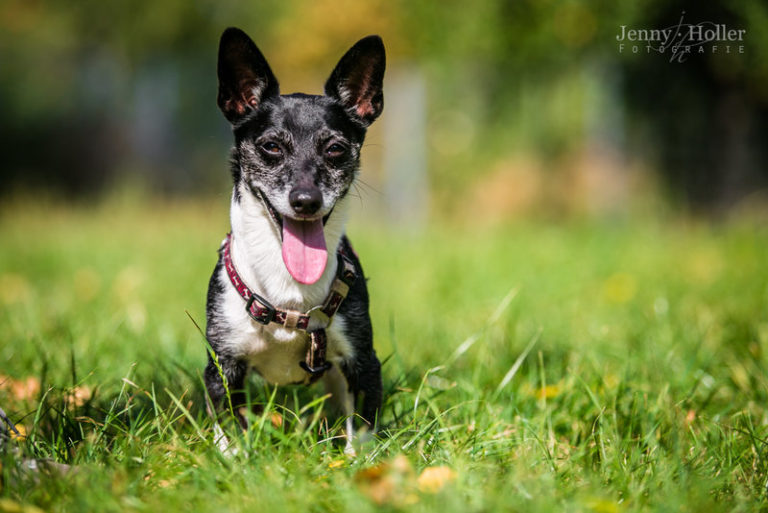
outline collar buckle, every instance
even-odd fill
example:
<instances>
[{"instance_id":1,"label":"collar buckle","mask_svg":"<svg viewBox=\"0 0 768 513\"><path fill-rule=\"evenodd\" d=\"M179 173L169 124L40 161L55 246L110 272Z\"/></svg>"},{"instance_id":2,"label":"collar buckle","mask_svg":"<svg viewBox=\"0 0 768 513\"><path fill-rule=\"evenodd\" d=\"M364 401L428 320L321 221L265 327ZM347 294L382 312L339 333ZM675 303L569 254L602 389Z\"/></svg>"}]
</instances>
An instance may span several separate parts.
<instances>
[{"instance_id":1,"label":"collar buckle","mask_svg":"<svg viewBox=\"0 0 768 513\"><path fill-rule=\"evenodd\" d=\"M250 298L247 300L245 308L251 318L264 325L267 325L275 319L276 311L275 307L270 304L266 299L253 292L252 291ZM251 307L257 302L255 310Z\"/></svg>"}]
</instances>

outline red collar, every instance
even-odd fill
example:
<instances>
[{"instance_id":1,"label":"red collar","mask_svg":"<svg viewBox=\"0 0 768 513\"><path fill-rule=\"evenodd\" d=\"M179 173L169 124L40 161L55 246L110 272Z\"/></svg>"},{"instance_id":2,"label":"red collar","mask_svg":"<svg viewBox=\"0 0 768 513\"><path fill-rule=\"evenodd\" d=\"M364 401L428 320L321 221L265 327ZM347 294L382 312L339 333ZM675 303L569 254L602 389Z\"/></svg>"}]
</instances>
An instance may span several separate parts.
<instances>
[{"instance_id":1,"label":"red collar","mask_svg":"<svg viewBox=\"0 0 768 513\"><path fill-rule=\"evenodd\" d=\"M338 264L337 275L332 284L328 295L322 305L317 306L304 313L298 311L276 308L264 298L251 290L237 272L230 250L232 238L231 232L223 242L220 251L223 263L232 284L240 295L246 302L246 310L254 321L264 325L275 323L290 329L296 329L308 332L310 336L310 345L306 361L299 364L310 374L310 381L316 380L330 367L330 363L325 361L326 337L325 330L329 325L358 275L353 262L345 254L341 243L337 252ZM322 328L309 331L308 326L313 316L325 322Z\"/></svg>"}]
</instances>

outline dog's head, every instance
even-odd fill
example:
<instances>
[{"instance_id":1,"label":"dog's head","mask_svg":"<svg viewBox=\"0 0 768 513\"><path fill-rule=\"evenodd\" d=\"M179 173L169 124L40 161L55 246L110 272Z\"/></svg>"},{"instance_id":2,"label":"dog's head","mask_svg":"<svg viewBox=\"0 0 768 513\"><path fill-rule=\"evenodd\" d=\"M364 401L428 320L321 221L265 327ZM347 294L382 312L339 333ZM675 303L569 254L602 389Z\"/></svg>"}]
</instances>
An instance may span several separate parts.
<instances>
[{"instance_id":1,"label":"dog's head","mask_svg":"<svg viewBox=\"0 0 768 513\"><path fill-rule=\"evenodd\" d=\"M233 127L235 138L234 158L236 187L241 181L248 193L261 197L283 234L283 258L290 273L300 283L315 283L324 270L327 257L322 225L330 215L337 201L346 195L358 172L360 152L367 127L379 116L383 107L382 84L385 66L385 50L379 36L369 36L357 42L341 59L326 82L323 96L298 94L280 95L278 83L262 53L244 31L229 27L221 37L218 60L218 105Z\"/></svg>"}]
</instances>

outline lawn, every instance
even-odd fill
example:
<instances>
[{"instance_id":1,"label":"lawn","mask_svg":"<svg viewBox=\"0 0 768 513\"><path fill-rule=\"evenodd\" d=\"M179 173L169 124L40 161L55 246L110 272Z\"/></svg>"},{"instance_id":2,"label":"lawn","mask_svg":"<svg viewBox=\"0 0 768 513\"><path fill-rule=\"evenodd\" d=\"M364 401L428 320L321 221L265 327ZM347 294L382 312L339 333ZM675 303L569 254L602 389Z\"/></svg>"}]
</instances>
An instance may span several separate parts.
<instances>
[{"instance_id":1,"label":"lawn","mask_svg":"<svg viewBox=\"0 0 768 513\"><path fill-rule=\"evenodd\" d=\"M353 224L349 232L369 279L376 348L384 364L385 402L380 433L363 437L356 459L344 458L340 423L322 416L323 388L273 388L251 379L252 400L266 406L246 434L231 430L240 453L225 459L213 445L211 424L204 412L201 374L206 358L205 342L195 324L204 325L204 297L219 242L228 229L226 196L212 200L162 202L120 198L88 207L14 201L0 209L0 405L23 433L2 445L0 511L372 511L376 510L503 511L751 511L768 509L766 497L768 420L768 227L755 221L737 220L712 224L680 216L626 216L613 219L523 220L491 226L437 222L423 233L401 234L366 221ZM36 459L40 471L26 469Z\"/></svg>"}]
</instances>

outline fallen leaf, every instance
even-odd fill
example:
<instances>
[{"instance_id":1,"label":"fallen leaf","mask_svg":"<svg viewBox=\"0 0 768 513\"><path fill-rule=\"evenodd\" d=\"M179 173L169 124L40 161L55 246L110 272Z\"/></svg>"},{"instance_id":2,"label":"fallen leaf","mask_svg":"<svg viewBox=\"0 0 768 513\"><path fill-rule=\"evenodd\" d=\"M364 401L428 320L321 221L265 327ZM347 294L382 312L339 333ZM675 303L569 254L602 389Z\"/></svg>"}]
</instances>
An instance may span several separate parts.
<instances>
[{"instance_id":1,"label":"fallen leaf","mask_svg":"<svg viewBox=\"0 0 768 513\"><path fill-rule=\"evenodd\" d=\"M597 513L618 513L620 509L619 505L615 502L603 499L593 499L587 502L587 506L593 511Z\"/></svg>"},{"instance_id":2,"label":"fallen leaf","mask_svg":"<svg viewBox=\"0 0 768 513\"><path fill-rule=\"evenodd\" d=\"M34 399L40 393L40 383L38 379L34 377L29 377L17 380L7 376L0 375L0 390L8 391L13 398L21 401Z\"/></svg>"},{"instance_id":3,"label":"fallen leaf","mask_svg":"<svg viewBox=\"0 0 768 513\"><path fill-rule=\"evenodd\" d=\"M355 482L360 490L377 504L382 505L393 500L395 489L394 481L389 473L390 467L389 463L383 462L375 466L360 470L355 476Z\"/></svg>"},{"instance_id":4,"label":"fallen leaf","mask_svg":"<svg viewBox=\"0 0 768 513\"><path fill-rule=\"evenodd\" d=\"M453 388L458 384L454 381L452 382L448 380L434 374L430 374L427 378L427 382L430 387L440 390L447 390Z\"/></svg>"},{"instance_id":5,"label":"fallen leaf","mask_svg":"<svg viewBox=\"0 0 768 513\"><path fill-rule=\"evenodd\" d=\"M27 438L27 431L24 425L14 425L14 426L18 432L18 434L12 430L10 430L10 435L12 440L16 440L21 441Z\"/></svg>"},{"instance_id":6,"label":"fallen leaf","mask_svg":"<svg viewBox=\"0 0 768 513\"><path fill-rule=\"evenodd\" d=\"M0 274L0 302L9 305L13 303L22 302L30 298L31 294L31 288L29 283L24 276L12 273Z\"/></svg>"},{"instance_id":7,"label":"fallen leaf","mask_svg":"<svg viewBox=\"0 0 768 513\"><path fill-rule=\"evenodd\" d=\"M0 511L4 513L43 513L43 510L32 505L18 503L9 499L2 498L4 499L0 499Z\"/></svg>"},{"instance_id":8,"label":"fallen leaf","mask_svg":"<svg viewBox=\"0 0 768 513\"><path fill-rule=\"evenodd\" d=\"M456 479L456 474L454 470L446 466L436 466L434 467L428 467L423 470L417 481L418 487L421 492L430 493L437 493L449 483Z\"/></svg>"},{"instance_id":9,"label":"fallen leaf","mask_svg":"<svg viewBox=\"0 0 768 513\"><path fill-rule=\"evenodd\" d=\"M381 478L389 468L389 463L381 463L376 466L365 468L357 472L354 479L358 482L371 482Z\"/></svg>"},{"instance_id":10,"label":"fallen leaf","mask_svg":"<svg viewBox=\"0 0 768 513\"><path fill-rule=\"evenodd\" d=\"M73 388L67 393L67 399L69 404L73 406L79 407L84 405L87 401L91 399L92 395L92 390L88 387L84 385L80 385Z\"/></svg>"},{"instance_id":11,"label":"fallen leaf","mask_svg":"<svg viewBox=\"0 0 768 513\"><path fill-rule=\"evenodd\" d=\"M373 467L363 469L355 475L355 482L360 490L378 505L390 504L399 505L413 504L419 498L408 490L413 489L413 477L414 473L411 464L404 455L399 455L388 462L383 462Z\"/></svg>"},{"instance_id":12,"label":"fallen leaf","mask_svg":"<svg viewBox=\"0 0 768 513\"><path fill-rule=\"evenodd\" d=\"M412 477L413 473L413 469L407 457L403 454L399 454L392 460L391 465L392 469L396 472L406 477Z\"/></svg>"},{"instance_id":13,"label":"fallen leaf","mask_svg":"<svg viewBox=\"0 0 768 513\"><path fill-rule=\"evenodd\" d=\"M75 271L72 290L80 301L89 301L96 297L101 287L101 280L98 274L93 269L87 268L82 268Z\"/></svg>"},{"instance_id":14,"label":"fallen leaf","mask_svg":"<svg viewBox=\"0 0 768 513\"><path fill-rule=\"evenodd\" d=\"M522 387L521 390L524 394L540 399L548 399L556 397L562 392L562 387L560 383L554 384L535 388L527 384Z\"/></svg>"},{"instance_id":15,"label":"fallen leaf","mask_svg":"<svg viewBox=\"0 0 768 513\"><path fill-rule=\"evenodd\" d=\"M282 427L283 425L283 417L280 413L276 412L272 412L270 416L270 420L273 427L277 429Z\"/></svg>"},{"instance_id":16,"label":"fallen leaf","mask_svg":"<svg viewBox=\"0 0 768 513\"><path fill-rule=\"evenodd\" d=\"M625 303L634 298L637 290L637 281L634 276L626 273L616 273L607 278L604 282L602 288L602 294L604 299L611 303L616 303L620 304Z\"/></svg>"},{"instance_id":17,"label":"fallen leaf","mask_svg":"<svg viewBox=\"0 0 768 513\"><path fill-rule=\"evenodd\" d=\"M548 399L556 397L560 394L561 389L559 385L547 385L536 390L536 396L540 399Z\"/></svg>"},{"instance_id":18,"label":"fallen leaf","mask_svg":"<svg viewBox=\"0 0 768 513\"><path fill-rule=\"evenodd\" d=\"M493 435L492 438L493 440L504 439L509 438L516 433L516 429L514 428L508 428L503 431L503 432Z\"/></svg>"},{"instance_id":19,"label":"fallen leaf","mask_svg":"<svg viewBox=\"0 0 768 513\"><path fill-rule=\"evenodd\" d=\"M394 481L391 476L383 476L383 477L371 480L362 487L363 492L378 505L382 505L386 503L394 502L395 492L396 489Z\"/></svg>"}]
</instances>

